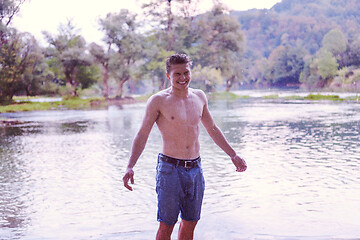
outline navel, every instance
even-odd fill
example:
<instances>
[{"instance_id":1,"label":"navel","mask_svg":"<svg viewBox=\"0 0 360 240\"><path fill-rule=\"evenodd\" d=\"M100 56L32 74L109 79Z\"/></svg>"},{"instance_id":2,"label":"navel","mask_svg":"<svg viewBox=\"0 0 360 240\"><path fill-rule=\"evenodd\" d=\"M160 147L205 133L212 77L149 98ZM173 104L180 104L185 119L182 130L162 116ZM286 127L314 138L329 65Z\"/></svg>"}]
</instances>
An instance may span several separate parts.
<instances>
[{"instance_id":1,"label":"navel","mask_svg":"<svg viewBox=\"0 0 360 240\"><path fill-rule=\"evenodd\" d=\"M174 120L176 118L173 116L171 116L171 119Z\"/></svg>"}]
</instances>

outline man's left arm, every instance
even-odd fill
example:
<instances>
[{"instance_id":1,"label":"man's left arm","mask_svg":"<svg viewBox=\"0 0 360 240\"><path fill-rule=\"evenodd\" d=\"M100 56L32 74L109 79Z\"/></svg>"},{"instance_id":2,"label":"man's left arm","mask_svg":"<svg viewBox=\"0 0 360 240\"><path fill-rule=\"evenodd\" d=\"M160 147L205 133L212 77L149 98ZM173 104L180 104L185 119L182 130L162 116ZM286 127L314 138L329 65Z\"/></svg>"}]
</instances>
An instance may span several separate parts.
<instances>
[{"instance_id":1,"label":"man's left arm","mask_svg":"<svg viewBox=\"0 0 360 240\"><path fill-rule=\"evenodd\" d=\"M222 132L219 128L215 123L208 109L207 100L205 95L204 92L202 97L205 102L203 109L202 117L201 120L203 125L214 142L227 154L228 154L236 168L236 171L241 172L246 171L247 167L245 160L238 155L228 142Z\"/></svg>"}]
</instances>

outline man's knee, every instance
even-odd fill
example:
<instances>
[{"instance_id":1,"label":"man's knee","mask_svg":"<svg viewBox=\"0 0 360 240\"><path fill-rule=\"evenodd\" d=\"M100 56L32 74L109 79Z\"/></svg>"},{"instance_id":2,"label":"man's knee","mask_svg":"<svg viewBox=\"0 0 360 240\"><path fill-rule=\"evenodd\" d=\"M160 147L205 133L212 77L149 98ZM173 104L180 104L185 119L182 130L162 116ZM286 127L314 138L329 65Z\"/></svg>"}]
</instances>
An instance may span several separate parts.
<instances>
[{"instance_id":1,"label":"man's knee","mask_svg":"<svg viewBox=\"0 0 360 240\"><path fill-rule=\"evenodd\" d=\"M171 235L174 227L174 225L168 225L162 222L160 222L158 231L156 236L156 240L169 240L171 239Z\"/></svg>"},{"instance_id":2,"label":"man's knee","mask_svg":"<svg viewBox=\"0 0 360 240\"><path fill-rule=\"evenodd\" d=\"M179 240L189 240L193 239L194 232L195 226L196 228L197 221L190 221L182 220L180 223L179 236Z\"/></svg>"},{"instance_id":3,"label":"man's knee","mask_svg":"<svg viewBox=\"0 0 360 240\"><path fill-rule=\"evenodd\" d=\"M182 219L180 223L180 226L181 224L183 228L184 227L191 229L194 229L197 224L197 221L187 221Z\"/></svg>"}]
</instances>

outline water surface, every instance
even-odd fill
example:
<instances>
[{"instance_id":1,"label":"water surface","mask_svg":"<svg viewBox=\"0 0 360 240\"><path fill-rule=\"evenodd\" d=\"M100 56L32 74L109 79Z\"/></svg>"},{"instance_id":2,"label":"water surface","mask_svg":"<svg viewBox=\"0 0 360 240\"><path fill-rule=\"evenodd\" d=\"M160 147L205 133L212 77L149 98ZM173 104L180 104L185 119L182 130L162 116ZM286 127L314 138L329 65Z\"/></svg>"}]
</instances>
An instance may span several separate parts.
<instances>
[{"instance_id":1,"label":"water surface","mask_svg":"<svg viewBox=\"0 0 360 240\"><path fill-rule=\"evenodd\" d=\"M360 103L347 103L246 99L210 102L209 106L216 122L234 148L246 158L249 169L244 173L237 173L230 160L212 141L202 127L200 136L201 150L206 186L202 217L197 226L195 239L352 239L360 237L360 136ZM0 118L10 118L22 122L16 125L0 127L0 239L154 239L158 224L156 220L155 170L156 156L161 148L161 138L157 128L153 129L144 152L135 168L135 183L133 192L127 191L122 184L122 177L127 163L132 141L140 125L144 110L144 104L135 104L119 108L113 107L107 110L87 111L53 111L1 114ZM172 237L176 240L177 226Z\"/></svg>"}]
</instances>

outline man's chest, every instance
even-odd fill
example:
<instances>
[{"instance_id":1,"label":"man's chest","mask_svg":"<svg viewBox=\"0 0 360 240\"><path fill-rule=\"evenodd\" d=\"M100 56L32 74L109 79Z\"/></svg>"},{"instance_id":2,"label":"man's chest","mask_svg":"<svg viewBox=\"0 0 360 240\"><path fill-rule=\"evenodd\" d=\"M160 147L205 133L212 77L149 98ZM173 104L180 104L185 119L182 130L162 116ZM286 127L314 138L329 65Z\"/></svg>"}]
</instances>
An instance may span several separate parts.
<instances>
[{"instance_id":1,"label":"man's chest","mask_svg":"<svg viewBox=\"0 0 360 240\"><path fill-rule=\"evenodd\" d=\"M164 102L161 113L166 120L174 124L187 125L198 125L201 119L203 108L203 104L199 99L193 98L189 98L191 99L172 101L168 101Z\"/></svg>"}]
</instances>

